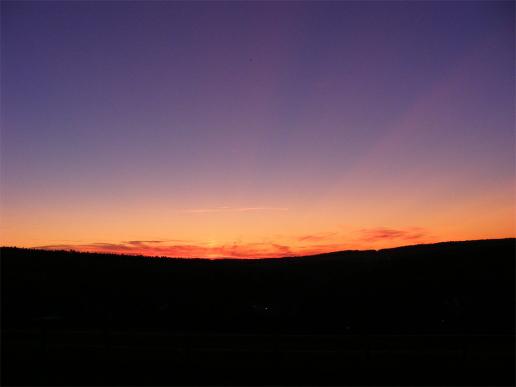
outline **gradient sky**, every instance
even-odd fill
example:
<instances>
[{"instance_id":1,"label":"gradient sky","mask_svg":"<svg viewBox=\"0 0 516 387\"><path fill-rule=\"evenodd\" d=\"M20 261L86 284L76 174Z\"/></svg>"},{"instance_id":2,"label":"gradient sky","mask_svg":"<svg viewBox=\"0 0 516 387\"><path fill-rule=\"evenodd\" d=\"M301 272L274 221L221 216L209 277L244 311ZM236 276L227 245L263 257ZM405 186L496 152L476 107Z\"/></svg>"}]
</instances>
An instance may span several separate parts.
<instances>
[{"instance_id":1,"label":"gradient sky","mask_svg":"<svg viewBox=\"0 0 516 387\"><path fill-rule=\"evenodd\" d=\"M343 2L143 2L1 1L1 148L0 245L56 248L191 257L254 257L296 255L345 249L364 249L449 240L515 237L514 31L514 5L513 1Z\"/></svg>"}]
</instances>

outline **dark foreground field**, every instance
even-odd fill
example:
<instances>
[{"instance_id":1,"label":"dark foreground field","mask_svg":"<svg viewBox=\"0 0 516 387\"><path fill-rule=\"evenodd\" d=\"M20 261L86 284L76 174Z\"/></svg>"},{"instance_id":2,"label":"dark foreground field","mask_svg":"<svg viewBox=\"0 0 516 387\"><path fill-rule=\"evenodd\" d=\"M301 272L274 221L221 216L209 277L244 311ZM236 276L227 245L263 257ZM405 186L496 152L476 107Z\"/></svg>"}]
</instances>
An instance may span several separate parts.
<instances>
[{"instance_id":1,"label":"dark foreground field","mask_svg":"<svg viewBox=\"0 0 516 387\"><path fill-rule=\"evenodd\" d=\"M291 259L248 261L182 260L1 248L2 329L1 385L358 385L514 385L515 377L515 239L505 239L425 245L377 251L346 252Z\"/></svg>"}]
</instances>

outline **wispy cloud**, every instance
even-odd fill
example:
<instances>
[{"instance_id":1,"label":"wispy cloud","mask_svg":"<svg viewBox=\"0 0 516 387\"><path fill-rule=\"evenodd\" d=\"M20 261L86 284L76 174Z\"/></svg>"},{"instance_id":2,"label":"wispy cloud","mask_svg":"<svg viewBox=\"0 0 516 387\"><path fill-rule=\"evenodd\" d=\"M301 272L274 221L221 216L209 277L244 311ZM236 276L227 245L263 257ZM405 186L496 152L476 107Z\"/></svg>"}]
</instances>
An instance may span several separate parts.
<instances>
[{"instance_id":1,"label":"wispy cloud","mask_svg":"<svg viewBox=\"0 0 516 387\"><path fill-rule=\"evenodd\" d=\"M232 207L220 206L222 207L204 208L188 209L180 210L180 212L187 213L200 213L221 212L242 212L265 211L288 211L288 208L280 207Z\"/></svg>"},{"instance_id":2,"label":"wispy cloud","mask_svg":"<svg viewBox=\"0 0 516 387\"><path fill-rule=\"evenodd\" d=\"M389 245L406 242L420 242L429 236L423 228L414 228L398 229L383 227L378 227L359 230L359 238L345 241L338 232L322 232L260 242L246 242L238 241L227 243L211 243L169 239L165 240L133 240L116 243L99 242L76 244L60 244L39 246L35 248L71 250L90 252L115 253L138 255L189 258L266 258L310 255L350 249L368 249L377 242Z\"/></svg>"},{"instance_id":3,"label":"wispy cloud","mask_svg":"<svg viewBox=\"0 0 516 387\"><path fill-rule=\"evenodd\" d=\"M294 254L289 246L273 243L243 243L223 244L208 246L201 244L163 244L163 241L127 241L129 242L111 243L63 244L36 246L36 248L55 250L69 250L111 253L118 253L138 255L174 257L197 258L261 258L291 256Z\"/></svg>"},{"instance_id":4,"label":"wispy cloud","mask_svg":"<svg viewBox=\"0 0 516 387\"><path fill-rule=\"evenodd\" d=\"M148 244L155 244L176 243L187 243L190 241L179 239L169 239L167 240L137 240L125 241L121 242L122 244L134 246L144 246Z\"/></svg>"},{"instance_id":5,"label":"wispy cloud","mask_svg":"<svg viewBox=\"0 0 516 387\"><path fill-rule=\"evenodd\" d=\"M321 232L319 233L318 233L303 235L297 238L298 241L305 242L316 242L325 241L331 239L335 239L335 237L339 234L336 232Z\"/></svg>"},{"instance_id":6,"label":"wispy cloud","mask_svg":"<svg viewBox=\"0 0 516 387\"><path fill-rule=\"evenodd\" d=\"M349 246L341 243L335 243L313 244L309 242L301 245L297 244L291 245L282 243L266 242L243 243L239 242L211 245L203 243L177 243L171 244L160 241L129 241L117 243L106 243L102 242L83 244L59 244L34 247L52 250L72 250L86 252L91 252L153 256L188 258L265 258L288 257L324 253L341 250Z\"/></svg>"},{"instance_id":7,"label":"wispy cloud","mask_svg":"<svg viewBox=\"0 0 516 387\"><path fill-rule=\"evenodd\" d=\"M412 241L421 239L427 236L426 232L423 228L415 227L408 228L404 229L397 229L382 227L373 228L365 229L360 230L361 236L359 239L366 242L372 242L386 240L395 240Z\"/></svg>"}]
</instances>

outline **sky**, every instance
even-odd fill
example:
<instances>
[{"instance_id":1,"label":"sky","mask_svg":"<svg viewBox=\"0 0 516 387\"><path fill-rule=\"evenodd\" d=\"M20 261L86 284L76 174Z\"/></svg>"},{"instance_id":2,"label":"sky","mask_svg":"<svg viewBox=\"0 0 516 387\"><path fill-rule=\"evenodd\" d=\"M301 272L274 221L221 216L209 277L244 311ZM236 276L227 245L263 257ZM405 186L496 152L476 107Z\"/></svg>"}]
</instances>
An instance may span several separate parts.
<instances>
[{"instance_id":1,"label":"sky","mask_svg":"<svg viewBox=\"0 0 516 387\"><path fill-rule=\"evenodd\" d=\"M22 1L1 1L0 245L183 257L221 257L252 258L299 255L350 249L373 249L438 241L512 237L516 236L514 99L515 37L513 1L323 2Z\"/></svg>"}]
</instances>

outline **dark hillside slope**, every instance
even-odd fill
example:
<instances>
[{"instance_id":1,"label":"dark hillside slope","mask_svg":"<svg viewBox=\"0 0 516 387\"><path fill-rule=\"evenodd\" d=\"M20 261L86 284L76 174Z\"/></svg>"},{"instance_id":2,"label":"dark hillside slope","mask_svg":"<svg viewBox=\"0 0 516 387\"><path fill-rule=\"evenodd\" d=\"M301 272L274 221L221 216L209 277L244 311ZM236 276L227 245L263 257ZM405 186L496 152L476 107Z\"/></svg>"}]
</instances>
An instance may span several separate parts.
<instances>
[{"instance_id":1,"label":"dark hillside slope","mask_svg":"<svg viewBox=\"0 0 516 387\"><path fill-rule=\"evenodd\" d=\"M187 260L5 248L1 249L2 289L2 327L30 327L45 318L70 327L102 327L108 321L119 329L250 332L271 331L338 333L513 333L514 327L515 239L443 243L381 250L340 252L308 257L265 260Z\"/></svg>"},{"instance_id":2,"label":"dark hillside slope","mask_svg":"<svg viewBox=\"0 0 516 387\"><path fill-rule=\"evenodd\" d=\"M346 251L307 257L261 260L189 260L7 248L1 248L2 353L1 360L1 385L406 385L463 385L514 385L515 239L503 239L422 245L375 251Z\"/></svg>"}]
</instances>

